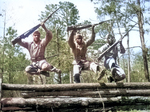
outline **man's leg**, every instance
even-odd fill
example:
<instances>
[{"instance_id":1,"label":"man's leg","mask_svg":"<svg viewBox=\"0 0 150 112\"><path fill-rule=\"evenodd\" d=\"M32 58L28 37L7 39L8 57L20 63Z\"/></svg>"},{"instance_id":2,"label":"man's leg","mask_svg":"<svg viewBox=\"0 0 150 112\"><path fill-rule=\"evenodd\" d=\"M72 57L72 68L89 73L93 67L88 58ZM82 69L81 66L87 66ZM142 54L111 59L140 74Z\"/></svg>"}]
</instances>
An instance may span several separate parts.
<instances>
[{"instance_id":1,"label":"man's leg","mask_svg":"<svg viewBox=\"0 0 150 112\"><path fill-rule=\"evenodd\" d=\"M98 66L99 65L93 62L91 62L89 66L90 66L90 70L94 71L96 74L98 70L99 71L100 71L100 67Z\"/></svg>"},{"instance_id":2,"label":"man's leg","mask_svg":"<svg viewBox=\"0 0 150 112\"><path fill-rule=\"evenodd\" d=\"M112 68L112 75L115 81L115 82L120 81L124 79L125 79L126 75L125 77L125 73L124 70L117 65L116 66Z\"/></svg>"},{"instance_id":3,"label":"man's leg","mask_svg":"<svg viewBox=\"0 0 150 112\"><path fill-rule=\"evenodd\" d=\"M100 66L97 64L93 62L90 64L90 70L94 71L95 73L100 72L98 76L97 80L101 80L105 74L106 69L105 68L101 68L100 70Z\"/></svg>"},{"instance_id":4,"label":"man's leg","mask_svg":"<svg viewBox=\"0 0 150 112\"><path fill-rule=\"evenodd\" d=\"M56 68L57 67L53 67L53 65L51 71L55 72L59 74L61 73L61 70Z\"/></svg>"},{"instance_id":5,"label":"man's leg","mask_svg":"<svg viewBox=\"0 0 150 112\"><path fill-rule=\"evenodd\" d=\"M106 73L106 69L104 69L106 68L102 69L97 80L101 80L103 78Z\"/></svg>"},{"instance_id":6,"label":"man's leg","mask_svg":"<svg viewBox=\"0 0 150 112\"><path fill-rule=\"evenodd\" d=\"M123 69L118 66L113 58L109 61L109 66L111 70L112 76L115 82L123 80L125 77L125 73Z\"/></svg>"},{"instance_id":7,"label":"man's leg","mask_svg":"<svg viewBox=\"0 0 150 112\"><path fill-rule=\"evenodd\" d=\"M31 75L38 75L42 74L48 77L49 77L49 73L45 71L42 71L41 69L41 65L39 63L41 62L33 62L31 65L26 67L25 71Z\"/></svg>"},{"instance_id":8,"label":"man's leg","mask_svg":"<svg viewBox=\"0 0 150 112\"><path fill-rule=\"evenodd\" d=\"M46 61L44 62L40 65L41 69L41 72L47 72L45 71L55 72L59 74L61 74L61 70L59 69L58 69L47 62Z\"/></svg>"},{"instance_id":9,"label":"man's leg","mask_svg":"<svg viewBox=\"0 0 150 112\"><path fill-rule=\"evenodd\" d=\"M73 70L74 82L76 83L80 83L80 79L81 69L80 65L75 65L73 66Z\"/></svg>"},{"instance_id":10,"label":"man's leg","mask_svg":"<svg viewBox=\"0 0 150 112\"><path fill-rule=\"evenodd\" d=\"M113 82L114 81L114 77L113 77L115 74L113 70L115 65L115 59L111 57L112 58L108 58L107 61L106 59L104 64L105 66L108 70L111 70L111 76L108 76L107 78L109 82Z\"/></svg>"},{"instance_id":11,"label":"man's leg","mask_svg":"<svg viewBox=\"0 0 150 112\"><path fill-rule=\"evenodd\" d=\"M30 65L26 67L25 70L26 72L32 75L36 74L40 74L38 72L38 68L33 66L34 65Z\"/></svg>"},{"instance_id":12,"label":"man's leg","mask_svg":"<svg viewBox=\"0 0 150 112\"><path fill-rule=\"evenodd\" d=\"M45 71L40 71L40 74L45 75L47 77L49 77L50 76L49 72Z\"/></svg>"}]
</instances>

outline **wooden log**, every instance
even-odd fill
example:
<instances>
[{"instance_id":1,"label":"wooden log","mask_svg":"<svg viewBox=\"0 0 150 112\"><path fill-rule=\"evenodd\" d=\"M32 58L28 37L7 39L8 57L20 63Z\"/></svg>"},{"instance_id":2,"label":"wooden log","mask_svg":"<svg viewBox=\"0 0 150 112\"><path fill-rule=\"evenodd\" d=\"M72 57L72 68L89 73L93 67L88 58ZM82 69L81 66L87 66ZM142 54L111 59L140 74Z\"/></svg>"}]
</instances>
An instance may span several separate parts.
<instances>
[{"instance_id":1,"label":"wooden log","mask_svg":"<svg viewBox=\"0 0 150 112\"><path fill-rule=\"evenodd\" d=\"M139 103L147 105L148 104L150 104L150 98L134 97L123 98L119 97L115 98L88 98L84 97L78 98L68 98L66 97L62 98L56 97L58 98L31 98L27 99L21 98L3 98L1 104L2 102L2 110L5 109L7 108L5 107L17 107L19 110L19 107L22 111L22 108L32 109L36 109L38 110L43 108L44 109L48 109L65 107L79 107L80 109L80 106L85 107L83 106L97 105L101 108L102 106L103 108L102 103L106 104L108 106L112 106L119 105L120 103L124 105L130 105L128 104L134 105Z\"/></svg>"},{"instance_id":2,"label":"wooden log","mask_svg":"<svg viewBox=\"0 0 150 112\"><path fill-rule=\"evenodd\" d=\"M24 107L26 108L22 107L23 108L15 107L4 107L3 106L2 111L17 111L22 110L26 111L24 110L32 111L34 109L30 108L26 107L28 108Z\"/></svg>"},{"instance_id":3,"label":"wooden log","mask_svg":"<svg viewBox=\"0 0 150 112\"><path fill-rule=\"evenodd\" d=\"M58 91L54 92L22 92L21 95L25 98L34 97L49 96L55 96L53 97L61 96L65 96L80 97L99 97L97 98L101 97L98 95L101 95L103 97L108 97L112 96L110 97L114 96L112 97L119 96L150 96L150 90L142 89L144 90L128 90L122 89L120 90L108 90L92 91L87 91L89 90L85 91L86 90L80 91L62 91L56 92Z\"/></svg>"},{"instance_id":4,"label":"wooden log","mask_svg":"<svg viewBox=\"0 0 150 112\"><path fill-rule=\"evenodd\" d=\"M85 89L107 89L118 88L122 88L139 89L150 89L150 82L143 82L145 83L140 82L136 83L138 82L134 82L130 83L87 83L71 84L51 84L39 85L35 85L19 84L6 84L2 83L2 89L5 90L17 90L28 91L26 90L31 91L43 91L41 92L48 91L46 92L53 91L59 91L63 90L64 91L68 90Z\"/></svg>"},{"instance_id":5,"label":"wooden log","mask_svg":"<svg viewBox=\"0 0 150 112\"><path fill-rule=\"evenodd\" d=\"M74 106L78 105L81 106L86 106L94 104L102 104L102 102L105 103L112 103L117 102L122 99L120 98L122 97L108 98L91 98L83 97L77 98L76 96L76 98L58 97L56 98L30 98L26 99L22 98L2 98L1 103L2 103L2 107L14 106L17 107L34 107L36 106L40 108L41 107L47 108L54 107L59 107L75 105Z\"/></svg>"}]
</instances>

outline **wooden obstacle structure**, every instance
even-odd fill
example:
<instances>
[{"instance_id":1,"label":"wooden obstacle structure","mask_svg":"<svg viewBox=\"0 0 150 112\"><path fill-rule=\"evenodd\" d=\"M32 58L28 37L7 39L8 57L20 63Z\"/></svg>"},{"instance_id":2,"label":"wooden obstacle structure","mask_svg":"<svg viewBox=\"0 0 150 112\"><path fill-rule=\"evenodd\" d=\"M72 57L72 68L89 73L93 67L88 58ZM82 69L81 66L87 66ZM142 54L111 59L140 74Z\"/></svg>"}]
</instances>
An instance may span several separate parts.
<instances>
[{"instance_id":1,"label":"wooden obstacle structure","mask_svg":"<svg viewBox=\"0 0 150 112\"><path fill-rule=\"evenodd\" d=\"M20 91L20 95L23 97L2 98L1 101L2 109L3 111L8 110L38 110L42 108L46 109L57 108L61 108L77 106L87 107L90 105L99 105L99 107L103 107L104 105L117 104L121 102L124 102L122 98L122 96L128 97L131 96L150 96L150 82L144 83L140 82L140 83L133 82L135 83L88 83L68 84L53 84L37 85L17 84L6 84L2 83L2 90L5 91L11 91L13 90Z\"/></svg>"}]
</instances>

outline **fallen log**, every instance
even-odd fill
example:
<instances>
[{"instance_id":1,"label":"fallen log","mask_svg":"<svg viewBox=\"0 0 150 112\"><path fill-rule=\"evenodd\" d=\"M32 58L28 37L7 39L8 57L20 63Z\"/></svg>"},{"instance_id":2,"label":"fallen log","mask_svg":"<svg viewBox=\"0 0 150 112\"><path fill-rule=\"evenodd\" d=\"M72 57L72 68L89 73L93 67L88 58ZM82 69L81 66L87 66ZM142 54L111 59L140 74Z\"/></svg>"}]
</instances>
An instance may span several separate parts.
<instances>
[{"instance_id":1,"label":"fallen log","mask_svg":"<svg viewBox=\"0 0 150 112\"><path fill-rule=\"evenodd\" d=\"M61 96L65 96L80 97L98 97L99 99L100 95L103 97L109 97L124 96L150 96L150 90L142 89L144 90L129 90L121 89L119 90L106 90L94 91L90 91L86 90L85 92L85 90L81 91L67 91L51 92L23 92L21 93L22 97L27 98L34 97L49 96L55 96L53 97Z\"/></svg>"},{"instance_id":2,"label":"fallen log","mask_svg":"<svg viewBox=\"0 0 150 112\"><path fill-rule=\"evenodd\" d=\"M61 91L61 90L65 91L70 90L87 89L105 89L122 88L139 89L150 89L150 82L133 82L129 83L87 83L71 84L53 84L37 85L21 84L6 84L2 83L2 89L5 90L13 90L30 91L44 92L48 91L46 92L55 91Z\"/></svg>"},{"instance_id":3,"label":"fallen log","mask_svg":"<svg viewBox=\"0 0 150 112\"><path fill-rule=\"evenodd\" d=\"M2 107L8 107L10 106L21 107L19 108L24 107L33 107L35 106L40 108L44 107L45 108L49 108L54 107L52 108L58 107L69 106L73 105L86 106L94 104L102 104L102 102L105 103L114 103L119 101L120 99L121 101L121 97L111 98L88 98L84 97L76 98L78 97L74 98L68 98L66 97L62 98L58 97L56 98L30 98L26 99L22 98L2 98L1 103L2 103Z\"/></svg>"}]
</instances>

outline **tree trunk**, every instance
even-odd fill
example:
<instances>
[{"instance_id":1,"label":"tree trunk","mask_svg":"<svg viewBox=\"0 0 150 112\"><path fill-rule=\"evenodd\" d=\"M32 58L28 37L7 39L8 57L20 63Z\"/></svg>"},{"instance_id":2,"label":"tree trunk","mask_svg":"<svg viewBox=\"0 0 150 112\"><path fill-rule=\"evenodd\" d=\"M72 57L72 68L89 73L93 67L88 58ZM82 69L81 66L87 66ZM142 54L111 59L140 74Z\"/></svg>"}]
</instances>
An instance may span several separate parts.
<instances>
[{"instance_id":1,"label":"tree trunk","mask_svg":"<svg viewBox=\"0 0 150 112\"><path fill-rule=\"evenodd\" d=\"M130 55L129 42L129 32L127 36L127 40L128 52L128 82L131 82L131 78L130 73L131 69L130 62Z\"/></svg>"},{"instance_id":2,"label":"tree trunk","mask_svg":"<svg viewBox=\"0 0 150 112\"><path fill-rule=\"evenodd\" d=\"M60 46L59 42L58 31L60 29L55 30L58 32L56 32L57 36L57 54L60 54ZM58 73L58 84L61 84L61 73ZM58 61L58 66L59 68L61 64L59 58ZM58 55L58 57L59 57L59 56Z\"/></svg>"},{"instance_id":3,"label":"tree trunk","mask_svg":"<svg viewBox=\"0 0 150 112\"><path fill-rule=\"evenodd\" d=\"M71 70L69 73L70 83L73 83L73 72Z\"/></svg>"},{"instance_id":4,"label":"tree trunk","mask_svg":"<svg viewBox=\"0 0 150 112\"><path fill-rule=\"evenodd\" d=\"M146 79L150 82L149 75L148 67L147 54L147 50L145 44L144 35L143 22L144 21L143 14L141 8L140 9L140 11L139 9L137 14L138 16L138 21L139 29L140 37L142 48L142 53L144 66L144 70ZM140 0L137 0L137 2L139 6L140 7Z\"/></svg>"},{"instance_id":5,"label":"tree trunk","mask_svg":"<svg viewBox=\"0 0 150 112\"><path fill-rule=\"evenodd\" d=\"M73 83L73 72L74 71L70 70L69 75L70 83ZM69 32L67 32L67 40L68 42L69 36ZM68 49L69 53L71 53L71 48L69 46ZM69 43L67 43L67 44L68 44Z\"/></svg>"}]
</instances>

